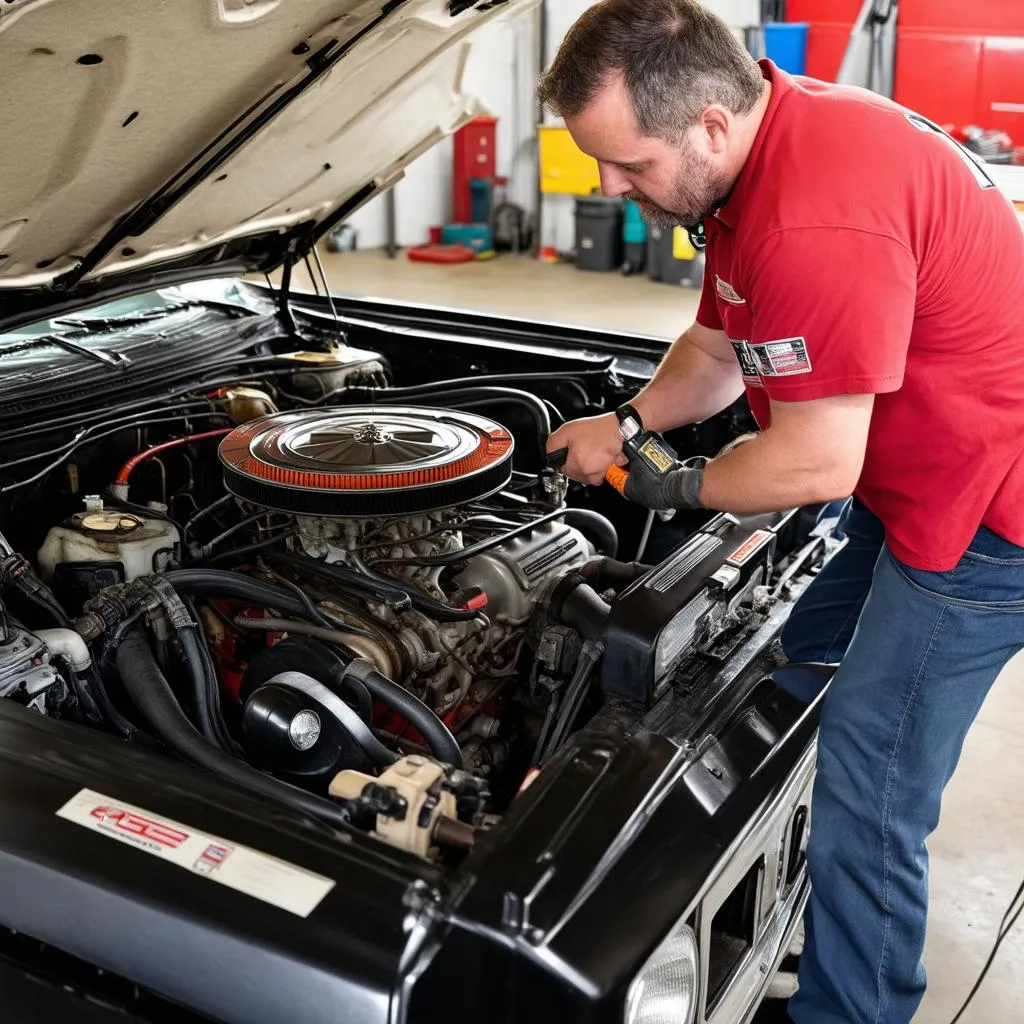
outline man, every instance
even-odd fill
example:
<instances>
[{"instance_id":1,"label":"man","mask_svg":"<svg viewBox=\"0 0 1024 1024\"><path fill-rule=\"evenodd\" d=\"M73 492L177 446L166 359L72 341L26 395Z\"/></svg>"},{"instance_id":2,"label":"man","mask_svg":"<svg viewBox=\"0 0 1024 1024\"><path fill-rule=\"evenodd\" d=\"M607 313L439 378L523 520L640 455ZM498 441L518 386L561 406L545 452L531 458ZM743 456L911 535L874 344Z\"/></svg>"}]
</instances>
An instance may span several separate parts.
<instances>
[{"instance_id":1,"label":"man","mask_svg":"<svg viewBox=\"0 0 1024 1024\"><path fill-rule=\"evenodd\" d=\"M681 466L665 482L634 465L627 496L649 508L689 507L745 514L854 498L844 515L848 544L804 594L782 638L790 661L841 662L824 701L808 855L812 886L797 993L788 1008L796 1024L903 1024L913 1017L926 987L922 956L927 910L927 837L937 825L942 792L956 765L966 733L999 671L1024 644L1024 238L1010 205L969 155L927 121L876 95L795 77L749 57L725 24L693 0L603 0L579 19L541 83L541 101L562 117L579 147L598 161L604 193L637 201L653 224L707 227L707 272L696 321L673 345L653 379L632 401L648 427L660 431L714 415L745 392L761 433L701 466ZM568 446L567 475L597 486L612 462L624 462L614 413L567 423L549 438L549 451Z\"/></svg>"}]
</instances>

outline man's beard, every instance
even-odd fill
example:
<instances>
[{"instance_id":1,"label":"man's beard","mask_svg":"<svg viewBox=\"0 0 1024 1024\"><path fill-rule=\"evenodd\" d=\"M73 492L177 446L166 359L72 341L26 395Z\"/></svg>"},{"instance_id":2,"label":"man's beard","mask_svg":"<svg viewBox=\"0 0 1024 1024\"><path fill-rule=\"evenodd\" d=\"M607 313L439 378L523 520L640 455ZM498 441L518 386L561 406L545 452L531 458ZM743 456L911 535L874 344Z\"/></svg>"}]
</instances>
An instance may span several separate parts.
<instances>
[{"instance_id":1,"label":"man's beard","mask_svg":"<svg viewBox=\"0 0 1024 1024\"><path fill-rule=\"evenodd\" d=\"M624 198L639 203L644 219L649 223L664 230L679 226L692 227L707 219L723 204L728 193L727 183L712 171L710 161L690 151L686 154L670 198L671 208L661 207L642 192L634 191L625 194Z\"/></svg>"}]
</instances>

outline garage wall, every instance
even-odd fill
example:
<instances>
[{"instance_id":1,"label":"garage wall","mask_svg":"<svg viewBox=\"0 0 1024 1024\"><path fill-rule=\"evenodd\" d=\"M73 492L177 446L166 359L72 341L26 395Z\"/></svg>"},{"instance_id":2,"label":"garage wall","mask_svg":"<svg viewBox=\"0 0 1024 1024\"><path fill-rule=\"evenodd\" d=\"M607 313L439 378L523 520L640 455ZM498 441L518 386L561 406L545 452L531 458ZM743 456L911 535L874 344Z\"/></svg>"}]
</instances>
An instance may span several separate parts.
<instances>
[{"instance_id":1,"label":"garage wall","mask_svg":"<svg viewBox=\"0 0 1024 1024\"><path fill-rule=\"evenodd\" d=\"M466 72L470 83L498 121L497 174L510 178L509 198L533 214L537 205L537 162L535 81L538 73L540 8L522 15L502 17L482 31L480 43ZM452 144L450 138L435 146L407 168L405 178L395 187L397 242L404 247L427 241L429 227L447 222L451 214L451 182ZM542 243L565 251L574 245L574 202L571 197L549 196L543 202ZM547 42L544 66L551 61L570 26L596 0L546 0ZM382 196L368 204L349 219L359 235L359 248L374 248L386 245L386 206ZM704 0L707 5L732 23L749 24L757 19L761 0Z\"/></svg>"},{"instance_id":2,"label":"garage wall","mask_svg":"<svg viewBox=\"0 0 1024 1024\"><path fill-rule=\"evenodd\" d=\"M501 18L487 26L466 70L467 82L485 103L491 115L498 118L497 167L499 176L509 177L509 198L530 211L535 206L536 160L534 83L537 73L537 16L531 12L521 16ZM426 242L430 226L445 223L451 217L452 141L448 138L432 148L406 169L406 177L395 186L397 242L402 247ZM376 199L353 215L349 222L358 232L360 249L386 245L386 209L383 197Z\"/></svg>"}]
</instances>

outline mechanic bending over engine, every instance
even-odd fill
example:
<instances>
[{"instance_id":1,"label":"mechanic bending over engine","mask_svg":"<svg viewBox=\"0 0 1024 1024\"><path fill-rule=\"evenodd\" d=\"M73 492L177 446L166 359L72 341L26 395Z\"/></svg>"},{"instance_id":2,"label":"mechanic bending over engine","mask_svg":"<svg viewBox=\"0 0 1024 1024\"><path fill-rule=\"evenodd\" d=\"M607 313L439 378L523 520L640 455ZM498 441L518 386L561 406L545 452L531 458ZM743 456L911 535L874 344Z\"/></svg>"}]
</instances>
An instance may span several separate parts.
<instances>
[{"instance_id":1,"label":"mechanic bending over engine","mask_svg":"<svg viewBox=\"0 0 1024 1024\"><path fill-rule=\"evenodd\" d=\"M708 266L696 323L675 342L653 379L632 401L648 429L662 431L709 417L745 393L762 432L709 462L681 466L662 479L638 462L631 464L626 496L651 509L698 507L744 515L843 499L847 544L802 596L782 636L789 661L841 662L824 701L808 857L812 886L798 983L788 1011L796 1024L902 1024L911 1020L926 988L922 958L928 897L926 839L938 822L942 792L957 764L966 733L999 671L1024 644L1024 325L1018 304L1024 273L1024 237L1010 204L969 156L927 121L879 96L787 75L767 61L755 63L724 23L693 0L603 0L578 19L541 84L541 98L566 124L578 147L598 160L604 194L636 200L649 221L661 227L706 225ZM612 463L625 464L615 415L568 422L548 439L549 451L568 446L567 476L597 486Z\"/></svg>"}]
</instances>

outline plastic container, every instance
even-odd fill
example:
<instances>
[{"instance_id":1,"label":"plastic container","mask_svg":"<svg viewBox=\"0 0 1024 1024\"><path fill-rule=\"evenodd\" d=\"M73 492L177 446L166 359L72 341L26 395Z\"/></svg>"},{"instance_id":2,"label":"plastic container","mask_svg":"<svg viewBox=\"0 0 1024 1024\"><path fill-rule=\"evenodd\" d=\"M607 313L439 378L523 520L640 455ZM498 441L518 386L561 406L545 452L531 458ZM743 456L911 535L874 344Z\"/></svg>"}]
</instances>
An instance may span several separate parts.
<instances>
[{"instance_id":1,"label":"plastic container","mask_svg":"<svg viewBox=\"0 0 1024 1024\"><path fill-rule=\"evenodd\" d=\"M489 226L485 223L471 223L469 224L451 224L443 226L441 242L445 245L461 245L469 248L478 254L493 251L493 234Z\"/></svg>"},{"instance_id":2,"label":"plastic container","mask_svg":"<svg viewBox=\"0 0 1024 1024\"><path fill-rule=\"evenodd\" d=\"M177 528L170 522L156 518L150 519L109 507L76 514L67 524L50 530L38 554L38 560L43 580L51 582L57 565L83 563L116 563L123 566L125 580L130 581L141 576L150 575L164 567L180 538Z\"/></svg>"},{"instance_id":3,"label":"plastic container","mask_svg":"<svg viewBox=\"0 0 1024 1024\"><path fill-rule=\"evenodd\" d=\"M470 222L476 224L490 224L492 219L493 201L493 184L492 180L472 178L470 182Z\"/></svg>"},{"instance_id":4,"label":"plastic container","mask_svg":"<svg viewBox=\"0 0 1024 1024\"><path fill-rule=\"evenodd\" d=\"M767 23L763 27L765 50L765 56L783 70L793 75L804 75L806 71L807 42L809 25L805 23Z\"/></svg>"},{"instance_id":5,"label":"plastic container","mask_svg":"<svg viewBox=\"0 0 1024 1024\"><path fill-rule=\"evenodd\" d=\"M648 235L647 260L647 275L653 281L696 288L702 287L705 261L703 253L693 247L685 229L677 228L668 230L652 226Z\"/></svg>"},{"instance_id":6,"label":"plastic container","mask_svg":"<svg viewBox=\"0 0 1024 1024\"><path fill-rule=\"evenodd\" d=\"M623 260L623 205L621 200L599 196L588 196L576 198L576 248L575 264L580 270L599 271L613 271L621 267Z\"/></svg>"},{"instance_id":7,"label":"plastic container","mask_svg":"<svg viewBox=\"0 0 1024 1024\"><path fill-rule=\"evenodd\" d=\"M624 257L621 269L625 276L643 272L646 264L648 226L643 218L641 208L635 202L627 200L624 207L624 227L623 231Z\"/></svg>"}]
</instances>

